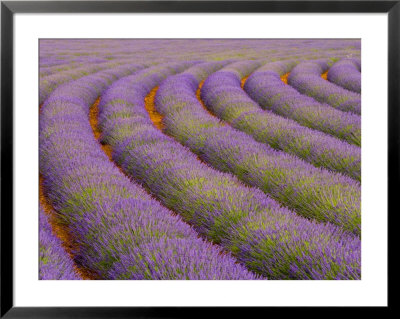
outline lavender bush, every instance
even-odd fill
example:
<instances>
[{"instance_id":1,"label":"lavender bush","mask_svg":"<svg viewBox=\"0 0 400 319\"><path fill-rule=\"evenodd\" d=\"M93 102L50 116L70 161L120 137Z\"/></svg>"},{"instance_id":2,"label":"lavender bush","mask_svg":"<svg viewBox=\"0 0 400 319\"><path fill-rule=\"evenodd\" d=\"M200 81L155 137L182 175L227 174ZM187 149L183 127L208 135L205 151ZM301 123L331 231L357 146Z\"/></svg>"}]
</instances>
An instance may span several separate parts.
<instances>
[{"instance_id":1,"label":"lavender bush","mask_svg":"<svg viewBox=\"0 0 400 319\"><path fill-rule=\"evenodd\" d=\"M61 242L53 233L47 216L46 216L42 206L39 206L39 279L48 280L76 280L80 279L76 272L72 261L62 246Z\"/></svg>"},{"instance_id":2,"label":"lavender bush","mask_svg":"<svg viewBox=\"0 0 400 319\"><path fill-rule=\"evenodd\" d=\"M327 77L328 80L348 90L356 92L361 94L361 78L360 65L358 60L354 59L343 59L333 64L329 71Z\"/></svg>"}]
</instances>

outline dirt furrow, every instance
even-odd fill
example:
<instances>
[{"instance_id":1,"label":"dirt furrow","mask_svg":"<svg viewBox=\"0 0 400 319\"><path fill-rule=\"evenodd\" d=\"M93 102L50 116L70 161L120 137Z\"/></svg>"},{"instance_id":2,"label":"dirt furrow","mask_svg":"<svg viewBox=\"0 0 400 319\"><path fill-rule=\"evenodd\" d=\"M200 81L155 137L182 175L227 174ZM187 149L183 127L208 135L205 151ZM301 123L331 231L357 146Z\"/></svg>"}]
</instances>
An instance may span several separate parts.
<instances>
[{"instance_id":1,"label":"dirt furrow","mask_svg":"<svg viewBox=\"0 0 400 319\"><path fill-rule=\"evenodd\" d=\"M159 113L156 111L154 102L156 93L158 89L158 86L155 86L145 98L145 108L149 115L151 120L156 128L162 131L164 127L164 125L162 122L163 116Z\"/></svg>"},{"instance_id":2,"label":"dirt furrow","mask_svg":"<svg viewBox=\"0 0 400 319\"><path fill-rule=\"evenodd\" d=\"M205 110L212 116L219 119L220 120L222 125L226 125L226 123L220 119L212 112L207 108L201 98L201 89L205 81L204 80L200 82L198 87L196 91L196 96L198 100L201 104L204 110Z\"/></svg>"}]
</instances>

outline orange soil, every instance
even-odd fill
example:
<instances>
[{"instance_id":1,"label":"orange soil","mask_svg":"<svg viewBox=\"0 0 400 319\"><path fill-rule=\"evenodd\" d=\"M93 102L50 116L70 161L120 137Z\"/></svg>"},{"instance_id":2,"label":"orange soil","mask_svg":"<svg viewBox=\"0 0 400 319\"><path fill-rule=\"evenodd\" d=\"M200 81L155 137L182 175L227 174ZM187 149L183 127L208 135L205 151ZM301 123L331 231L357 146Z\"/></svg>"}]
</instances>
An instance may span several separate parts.
<instances>
[{"instance_id":1,"label":"orange soil","mask_svg":"<svg viewBox=\"0 0 400 319\"><path fill-rule=\"evenodd\" d=\"M98 117L99 111L98 106L100 102L100 97L99 97L90 108L89 113L89 122L93 132L95 138L99 143L103 151L107 156L112 163L119 169L121 173L125 175L125 174L120 166L115 163L112 158L112 146L108 144L102 144L100 141L101 131L98 124Z\"/></svg>"},{"instance_id":2,"label":"orange soil","mask_svg":"<svg viewBox=\"0 0 400 319\"><path fill-rule=\"evenodd\" d=\"M244 77L241 81L241 88L243 89L246 82L249 76Z\"/></svg>"},{"instance_id":3,"label":"orange soil","mask_svg":"<svg viewBox=\"0 0 400 319\"><path fill-rule=\"evenodd\" d=\"M155 110L155 99L156 93L158 89L158 86L155 86L145 98L145 108L149 115L151 120L156 128L160 130L164 129L164 125L162 122L163 116Z\"/></svg>"},{"instance_id":4,"label":"orange soil","mask_svg":"<svg viewBox=\"0 0 400 319\"><path fill-rule=\"evenodd\" d=\"M284 74L280 77L282 81L283 82L286 84L288 84L288 78L290 74L290 72ZM241 88L243 89L246 82L249 76L244 77L241 81Z\"/></svg>"},{"instance_id":5,"label":"orange soil","mask_svg":"<svg viewBox=\"0 0 400 319\"><path fill-rule=\"evenodd\" d=\"M98 123L98 112L99 114L98 106L100 102L100 97L99 97L90 108L89 113L89 121L93 132L96 139L97 140L99 141L101 135L101 131L99 130ZM101 147L104 152L109 158L111 161L112 159L112 149L110 145L100 143Z\"/></svg>"},{"instance_id":6,"label":"orange soil","mask_svg":"<svg viewBox=\"0 0 400 319\"><path fill-rule=\"evenodd\" d=\"M218 117L208 109L205 105L201 98L201 89L204 83L204 79L201 83L200 81L198 88L196 92L196 96L198 100L201 104L202 106L211 116L216 117ZM225 124L222 120L221 123L222 125L226 125Z\"/></svg>"},{"instance_id":7,"label":"orange soil","mask_svg":"<svg viewBox=\"0 0 400 319\"><path fill-rule=\"evenodd\" d=\"M286 84L288 84L288 78L290 74L290 72L283 74L280 78L282 79L280 80Z\"/></svg>"},{"instance_id":8,"label":"orange soil","mask_svg":"<svg viewBox=\"0 0 400 319\"><path fill-rule=\"evenodd\" d=\"M76 247L74 243L75 242L69 231L67 226L60 223L57 219L57 214L55 210L47 198L44 186L44 178L40 173L39 178L39 201L44 211L49 218L48 219L52 229L53 233L61 240L63 248L64 248L72 260L74 260L74 256L72 253L72 249ZM74 268L77 274L83 279L96 279L94 274L89 270L74 263Z\"/></svg>"},{"instance_id":9,"label":"orange soil","mask_svg":"<svg viewBox=\"0 0 400 319\"><path fill-rule=\"evenodd\" d=\"M327 71L321 74L321 77L325 80L327 80L328 71L330 70L327 70Z\"/></svg>"}]
</instances>

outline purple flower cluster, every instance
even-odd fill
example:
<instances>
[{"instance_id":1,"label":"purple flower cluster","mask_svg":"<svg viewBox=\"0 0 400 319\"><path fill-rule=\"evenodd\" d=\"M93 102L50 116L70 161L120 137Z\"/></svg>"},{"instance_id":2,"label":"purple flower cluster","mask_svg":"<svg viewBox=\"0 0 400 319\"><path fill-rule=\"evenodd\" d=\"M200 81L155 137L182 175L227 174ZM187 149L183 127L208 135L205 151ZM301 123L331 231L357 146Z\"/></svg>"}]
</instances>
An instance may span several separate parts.
<instances>
[{"instance_id":1,"label":"purple flower cluster","mask_svg":"<svg viewBox=\"0 0 400 319\"><path fill-rule=\"evenodd\" d=\"M81 278L75 273L73 262L62 246L61 241L53 234L48 218L45 214L43 208L39 205L39 279L44 280L77 280Z\"/></svg>"},{"instance_id":2,"label":"purple flower cluster","mask_svg":"<svg viewBox=\"0 0 400 319\"><path fill-rule=\"evenodd\" d=\"M260 68L250 75L245 84L244 88L248 95L259 104L262 108L270 110L277 114L294 120L304 126L315 129L345 140L360 147L361 143L361 120L359 115L348 112L344 112L333 108L326 104L322 104L309 97L302 94L292 87L282 82L280 78L281 74L289 72L290 66L279 74L273 68L281 68L282 62L275 62L276 66L274 67L272 63ZM320 65L315 63L311 65Z\"/></svg>"},{"instance_id":3,"label":"purple flower cluster","mask_svg":"<svg viewBox=\"0 0 400 319\"><path fill-rule=\"evenodd\" d=\"M252 71L253 61L245 61L232 64L209 76L202 87L201 96L204 103L212 112L235 128L252 136L256 141L266 143L275 148L295 155L313 164L318 167L322 166L348 175L358 180L361 180L361 148L326 134L300 125L294 121L277 115L270 111L263 111L241 88L241 79ZM270 69L278 70L281 65L284 73L287 66L283 63L272 63ZM267 64L263 69L269 68Z\"/></svg>"},{"instance_id":4,"label":"purple flower cluster","mask_svg":"<svg viewBox=\"0 0 400 319\"><path fill-rule=\"evenodd\" d=\"M107 86L119 78L141 69L137 66L123 66L115 69L94 74L64 85L55 90L44 106L40 119L40 170L44 177L45 186L48 191L48 198L58 213L60 221L67 224L74 241L72 252L78 265L93 272L95 277L101 279L258 279L259 277L250 272L230 255L219 247L206 242L187 224L178 216L161 205L149 195L138 185L130 181L108 158L95 138L88 120L89 107ZM167 75L189 64L170 65L163 70ZM160 76L162 69L144 70L141 74L150 74ZM122 111L120 116L125 117Z\"/></svg>"},{"instance_id":5,"label":"purple flower cluster","mask_svg":"<svg viewBox=\"0 0 400 319\"><path fill-rule=\"evenodd\" d=\"M355 113L357 114L361 114L361 98L360 94L347 90L335 84L325 80L321 76L321 74L328 69L328 64L324 65L320 63L304 62L298 65L292 70L288 79L288 83L302 93L312 97L322 103L326 103L342 111Z\"/></svg>"},{"instance_id":6,"label":"purple flower cluster","mask_svg":"<svg viewBox=\"0 0 400 319\"><path fill-rule=\"evenodd\" d=\"M361 78L360 65L358 60L354 59L343 59L333 64L328 72L327 79L332 82L348 90L356 92L361 94Z\"/></svg>"},{"instance_id":7,"label":"purple flower cluster","mask_svg":"<svg viewBox=\"0 0 400 319\"><path fill-rule=\"evenodd\" d=\"M271 279L360 279L360 238L329 223L321 224L306 219L285 208L258 189L245 186L234 176L214 169L201 161L187 148L154 127L148 114L145 110L144 98L162 79L151 74L125 77L114 83L102 96L100 106L100 118L104 141L113 146L113 158L128 175L141 183L167 206L177 212L201 234L230 251L250 269ZM174 121L179 122L180 140L191 146L195 145L203 159L210 160L216 150L209 147L214 143L226 143L219 137L227 134L224 127L209 136L203 134L204 130L216 128L220 120L212 118L206 121L195 95L199 76L199 65L181 75L168 77L161 85L156 97L157 108L166 115L165 122L169 132L173 133ZM242 175L253 174L248 170L248 165L231 157L239 154L227 154L222 144L220 157L226 157L226 166L239 165L242 169ZM326 173L327 184L339 182L342 177ZM230 141L233 148L242 148L241 133L234 136L240 139ZM246 160L257 159L260 153L250 151ZM215 63L201 65L206 70L214 70ZM282 160L283 156L279 157L277 152L273 152L277 160ZM321 197L327 195L322 184ZM319 189L308 191L311 196ZM263 175L264 169L255 168ZM264 150L266 146L256 145ZM340 192L340 183L336 190ZM287 195L291 192L289 185ZM222 159L220 167L224 167Z\"/></svg>"}]
</instances>

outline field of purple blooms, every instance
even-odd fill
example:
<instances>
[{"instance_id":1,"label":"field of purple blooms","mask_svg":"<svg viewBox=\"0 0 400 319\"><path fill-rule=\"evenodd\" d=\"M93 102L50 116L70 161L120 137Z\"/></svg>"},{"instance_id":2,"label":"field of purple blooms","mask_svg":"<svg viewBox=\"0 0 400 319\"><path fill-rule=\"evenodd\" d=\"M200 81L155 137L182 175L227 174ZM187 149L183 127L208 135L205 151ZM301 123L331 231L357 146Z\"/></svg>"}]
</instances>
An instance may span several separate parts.
<instances>
[{"instance_id":1,"label":"field of purple blooms","mask_svg":"<svg viewBox=\"0 0 400 319\"><path fill-rule=\"evenodd\" d=\"M39 279L67 279L249 280L304 280L360 280L361 276L361 46L360 40L198 40L40 40L39 135Z\"/></svg>"}]
</instances>

